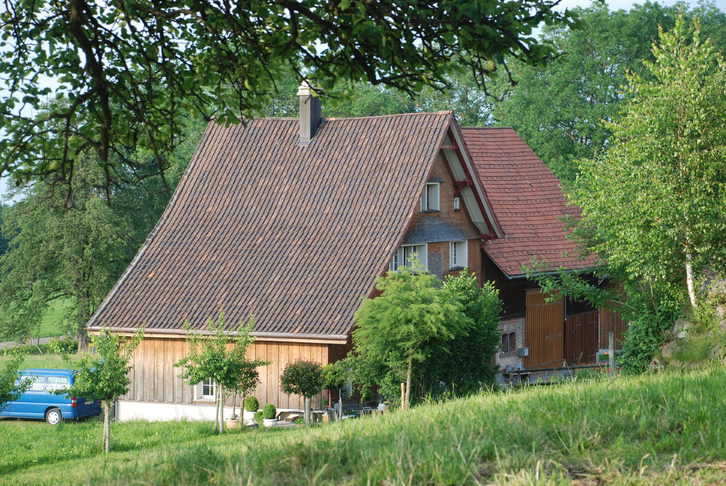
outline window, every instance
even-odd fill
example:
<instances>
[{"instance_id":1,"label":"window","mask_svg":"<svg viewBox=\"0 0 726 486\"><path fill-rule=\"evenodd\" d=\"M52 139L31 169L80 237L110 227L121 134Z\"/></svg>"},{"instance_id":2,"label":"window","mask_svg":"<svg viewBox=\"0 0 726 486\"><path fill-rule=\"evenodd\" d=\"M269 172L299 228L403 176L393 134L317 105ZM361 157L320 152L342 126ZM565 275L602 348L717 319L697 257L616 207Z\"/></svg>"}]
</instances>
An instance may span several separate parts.
<instances>
[{"instance_id":1,"label":"window","mask_svg":"<svg viewBox=\"0 0 726 486\"><path fill-rule=\"evenodd\" d=\"M425 269L428 269L427 264L427 248L426 244L421 244L417 245L403 245L395 252L389 268L393 271L398 270L403 267L414 268L414 262Z\"/></svg>"},{"instance_id":2,"label":"window","mask_svg":"<svg viewBox=\"0 0 726 486\"><path fill-rule=\"evenodd\" d=\"M34 392L40 392L53 393L59 390L63 390L69 387L70 383L67 377L59 376L34 376L31 375L27 376L22 376L15 382L18 384L27 380L31 382L31 383L27 391Z\"/></svg>"},{"instance_id":3,"label":"window","mask_svg":"<svg viewBox=\"0 0 726 486\"><path fill-rule=\"evenodd\" d=\"M210 380L205 380L199 383L195 386L195 399L202 401L214 401L216 393L216 384L213 380L209 379Z\"/></svg>"},{"instance_id":4,"label":"window","mask_svg":"<svg viewBox=\"0 0 726 486\"><path fill-rule=\"evenodd\" d=\"M462 241L454 241L450 242L450 261L449 268L463 268L468 267L468 260L467 241L466 240Z\"/></svg>"},{"instance_id":5,"label":"window","mask_svg":"<svg viewBox=\"0 0 726 486\"><path fill-rule=\"evenodd\" d=\"M440 191L440 183L436 182L428 182L426 186L421 198L421 211L440 211L440 199L439 195Z\"/></svg>"},{"instance_id":6,"label":"window","mask_svg":"<svg viewBox=\"0 0 726 486\"><path fill-rule=\"evenodd\" d=\"M501 353L511 353L516 351L516 335L515 331L510 333L503 333L501 336Z\"/></svg>"}]
</instances>

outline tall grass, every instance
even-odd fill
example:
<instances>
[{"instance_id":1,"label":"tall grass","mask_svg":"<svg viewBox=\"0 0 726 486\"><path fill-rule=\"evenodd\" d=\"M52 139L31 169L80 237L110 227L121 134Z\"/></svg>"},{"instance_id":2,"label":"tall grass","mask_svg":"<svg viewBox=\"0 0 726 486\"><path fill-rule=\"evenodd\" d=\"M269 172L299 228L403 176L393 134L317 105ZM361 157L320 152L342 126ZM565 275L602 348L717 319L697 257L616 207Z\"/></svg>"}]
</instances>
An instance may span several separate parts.
<instances>
[{"instance_id":1,"label":"tall grass","mask_svg":"<svg viewBox=\"0 0 726 486\"><path fill-rule=\"evenodd\" d=\"M31 468L8 476L13 484L51 484L62 478L83 484L242 484L268 485L327 484L452 484L716 484L726 478L726 371L722 367L682 373L588 381L505 393L482 394L471 398L418 407L411 411L331 425L310 430L247 433L208 438L181 446L173 444L149 448L142 455L130 451L111 454L108 459L96 457Z\"/></svg>"}]
</instances>

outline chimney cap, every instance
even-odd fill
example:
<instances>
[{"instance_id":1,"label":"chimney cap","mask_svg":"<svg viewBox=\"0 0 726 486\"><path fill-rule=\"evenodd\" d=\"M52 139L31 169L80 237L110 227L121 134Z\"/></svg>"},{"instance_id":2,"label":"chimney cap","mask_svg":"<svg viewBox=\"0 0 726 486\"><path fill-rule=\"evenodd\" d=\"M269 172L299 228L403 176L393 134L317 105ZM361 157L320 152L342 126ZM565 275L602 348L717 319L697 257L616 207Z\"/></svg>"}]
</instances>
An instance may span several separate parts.
<instances>
[{"instance_id":1,"label":"chimney cap","mask_svg":"<svg viewBox=\"0 0 726 486\"><path fill-rule=\"evenodd\" d=\"M314 96L316 92L307 80L303 80L300 85L298 89L297 94L299 96Z\"/></svg>"}]
</instances>

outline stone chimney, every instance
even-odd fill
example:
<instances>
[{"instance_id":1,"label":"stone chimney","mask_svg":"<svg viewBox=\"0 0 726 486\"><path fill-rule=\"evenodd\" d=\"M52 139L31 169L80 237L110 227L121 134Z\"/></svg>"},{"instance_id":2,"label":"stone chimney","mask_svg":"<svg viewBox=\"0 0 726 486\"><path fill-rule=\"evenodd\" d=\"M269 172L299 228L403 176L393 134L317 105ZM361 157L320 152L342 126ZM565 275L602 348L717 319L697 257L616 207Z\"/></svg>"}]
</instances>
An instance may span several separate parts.
<instances>
[{"instance_id":1,"label":"stone chimney","mask_svg":"<svg viewBox=\"0 0 726 486\"><path fill-rule=\"evenodd\" d=\"M297 93L299 100L299 125L300 143L304 145L309 144L315 135L321 121L321 104L320 100L307 81L303 81L300 86Z\"/></svg>"}]
</instances>

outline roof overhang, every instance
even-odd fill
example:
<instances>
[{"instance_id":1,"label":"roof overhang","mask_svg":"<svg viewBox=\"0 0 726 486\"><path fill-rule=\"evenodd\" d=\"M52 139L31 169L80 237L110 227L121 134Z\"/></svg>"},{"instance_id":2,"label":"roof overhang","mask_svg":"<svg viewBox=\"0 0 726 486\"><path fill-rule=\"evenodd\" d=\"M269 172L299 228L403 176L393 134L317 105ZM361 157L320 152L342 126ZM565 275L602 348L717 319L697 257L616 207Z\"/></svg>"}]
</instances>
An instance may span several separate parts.
<instances>
[{"instance_id":1,"label":"roof overhang","mask_svg":"<svg viewBox=\"0 0 726 486\"><path fill-rule=\"evenodd\" d=\"M144 337L154 338L177 339L183 339L190 335L196 335L209 336L215 334L212 331L192 329L189 333L182 329L144 328L94 327L86 328L90 334L97 334L103 331L107 331L115 334L133 336L142 328L144 332ZM256 341L275 342L293 342L327 344L347 344L349 340L349 335L298 334L290 333L277 333L255 332L254 331L249 334L254 337ZM239 335L235 330L225 333L231 336Z\"/></svg>"},{"instance_id":2,"label":"roof overhang","mask_svg":"<svg viewBox=\"0 0 726 486\"><path fill-rule=\"evenodd\" d=\"M449 165L453 177L459 189L460 194L469 214L471 221L483 235L496 238L504 238L504 232L497 220L476 171L457 122L453 116L443 143L440 148Z\"/></svg>"}]
</instances>

